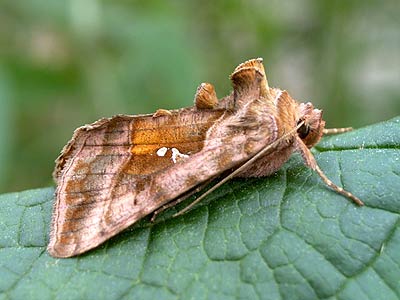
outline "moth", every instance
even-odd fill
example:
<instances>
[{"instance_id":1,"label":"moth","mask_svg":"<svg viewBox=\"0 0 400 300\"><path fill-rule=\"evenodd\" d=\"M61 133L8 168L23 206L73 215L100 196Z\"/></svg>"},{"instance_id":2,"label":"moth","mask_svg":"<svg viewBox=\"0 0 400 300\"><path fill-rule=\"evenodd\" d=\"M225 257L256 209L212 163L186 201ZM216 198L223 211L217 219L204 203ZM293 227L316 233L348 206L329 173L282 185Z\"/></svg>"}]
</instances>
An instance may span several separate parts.
<instances>
[{"instance_id":1,"label":"moth","mask_svg":"<svg viewBox=\"0 0 400 300\"><path fill-rule=\"evenodd\" d=\"M300 152L306 166L317 172L326 185L359 205L364 205L361 200L330 181L319 167L310 150L319 141L323 134L338 133L350 130L349 128L327 130L322 115L322 111L314 108L311 103L298 103L284 90L269 87L261 58L249 60L239 65L230 76L233 88L231 94L218 100L213 85L204 82L198 87L192 107L175 110L157 110L154 114L140 115L121 115L101 119L91 124L78 128L57 159L53 175L57 185L56 189L48 251L53 257L69 257L78 255L96 247L147 215L157 213L179 202L201 189L212 180L222 174L230 173L212 188L179 213L183 213L210 192L232 177L258 177L272 175L286 162L294 151Z\"/></svg>"}]
</instances>

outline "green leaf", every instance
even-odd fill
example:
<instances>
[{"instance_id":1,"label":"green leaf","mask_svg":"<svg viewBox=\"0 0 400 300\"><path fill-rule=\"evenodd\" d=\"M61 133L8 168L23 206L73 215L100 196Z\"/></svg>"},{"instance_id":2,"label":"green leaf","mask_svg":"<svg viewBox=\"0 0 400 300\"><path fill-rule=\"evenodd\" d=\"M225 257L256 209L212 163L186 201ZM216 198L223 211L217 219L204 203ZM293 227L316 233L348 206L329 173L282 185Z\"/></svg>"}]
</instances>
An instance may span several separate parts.
<instances>
[{"instance_id":1,"label":"green leaf","mask_svg":"<svg viewBox=\"0 0 400 300\"><path fill-rule=\"evenodd\" d=\"M365 201L365 207L358 207L325 186L316 174L305 167L297 154L273 177L258 179L236 179L220 188L193 210L179 218L168 218L169 211L154 224L145 219L93 251L76 258L66 259L53 259L46 252L54 188L32 190L0 196L0 299L265 299L400 299L400 228L399 223L400 201L400 117L389 121L325 139L313 150L320 166L329 178Z\"/></svg>"}]
</instances>

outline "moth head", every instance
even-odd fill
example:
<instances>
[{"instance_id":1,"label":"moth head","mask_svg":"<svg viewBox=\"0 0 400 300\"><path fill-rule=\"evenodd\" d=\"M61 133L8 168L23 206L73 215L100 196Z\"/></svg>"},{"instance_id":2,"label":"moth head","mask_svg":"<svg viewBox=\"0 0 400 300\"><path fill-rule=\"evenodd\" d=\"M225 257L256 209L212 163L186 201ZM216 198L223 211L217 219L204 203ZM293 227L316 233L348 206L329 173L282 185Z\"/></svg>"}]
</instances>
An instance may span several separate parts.
<instances>
[{"instance_id":1,"label":"moth head","mask_svg":"<svg viewBox=\"0 0 400 300\"><path fill-rule=\"evenodd\" d=\"M322 118L322 110L314 109L313 104L309 102L307 103L301 103L299 106L299 115L298 124L303 121L304 123L297 131L298 135L306 145L309 149L310 148L317 144L323 135L323 131L325 126L325 122Z\"/></svg>"}]
</instances>

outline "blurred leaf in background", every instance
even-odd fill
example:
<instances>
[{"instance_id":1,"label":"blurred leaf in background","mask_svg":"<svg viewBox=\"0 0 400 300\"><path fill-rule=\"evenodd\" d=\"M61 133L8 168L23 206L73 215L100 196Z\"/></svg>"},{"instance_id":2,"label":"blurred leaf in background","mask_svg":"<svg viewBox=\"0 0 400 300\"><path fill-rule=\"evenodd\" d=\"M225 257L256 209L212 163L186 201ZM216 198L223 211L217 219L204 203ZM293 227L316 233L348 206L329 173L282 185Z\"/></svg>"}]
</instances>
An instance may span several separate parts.
<instances>
[{"instance_id":1,"label":"blurred leaf in background","mask_svg":"<svg viewBox=\"0 0 400 300\"><path fill-rule=\"evenodd\" d=\"M63 0L57 1L43 0L7 1L0 2L0 192L21 190L50 184L53 161L76 127L102 117L120 113L133 114L154 112L157 108L171 109L191 105L196 86L204 80L214 83L220 97L230 92L228 75L238 63L253 57L263 57L271 85L286 89L297 99L312 102L324 111L328 126L362 126L392 117L400 113L400 25L398 0L374 1L320 1L316 0L282 1L239 0L209 1L137 1Z\"/></svg>"}]
</instances>

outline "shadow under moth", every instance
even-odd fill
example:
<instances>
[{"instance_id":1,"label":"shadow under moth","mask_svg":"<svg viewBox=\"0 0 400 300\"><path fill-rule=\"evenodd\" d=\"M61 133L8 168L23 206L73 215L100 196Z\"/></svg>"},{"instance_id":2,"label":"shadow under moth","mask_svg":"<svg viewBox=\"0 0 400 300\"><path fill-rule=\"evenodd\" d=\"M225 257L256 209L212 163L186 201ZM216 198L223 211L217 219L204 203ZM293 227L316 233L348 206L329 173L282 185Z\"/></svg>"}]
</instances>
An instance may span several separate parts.
<instances>
[{"instance_id":1,"label":"shadow under moth","mask_svg":"<svg viewBox=\"0 0 400 300\"><path fill-rule=\"evenodd\" d=\"M317 172L327 186L360 205L364 204L361 200L330 181L319 167L310 150L324 134L345 132L352 128L334 129L325 129L321 110L315 109L311 103L298 103L284 90L269 87L261 58L247 61L239 65L230 76L233 88L232 94L218 100L213 85L204 82L198 87L192 107L175 110L157 110L154 114L142 115L120 115L103 119L76 129L72 137L56 161L54 176L57 185L48 252L55 257L69 257L81 254L99 245L147 215L157 213L176 204L201 189L208 183L222 174L228 174L225 178L177 214L182 214L216 188L233 177L254 177L267 176L277 171L289 158L294 151L300 152L306 166Z\"/></svg>"}]
</instances>

